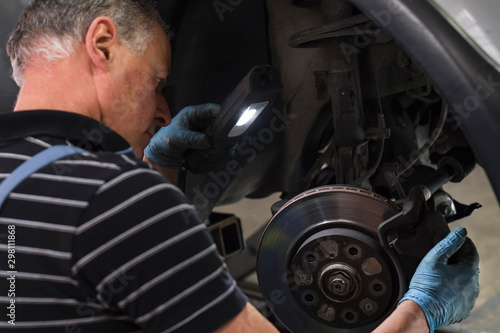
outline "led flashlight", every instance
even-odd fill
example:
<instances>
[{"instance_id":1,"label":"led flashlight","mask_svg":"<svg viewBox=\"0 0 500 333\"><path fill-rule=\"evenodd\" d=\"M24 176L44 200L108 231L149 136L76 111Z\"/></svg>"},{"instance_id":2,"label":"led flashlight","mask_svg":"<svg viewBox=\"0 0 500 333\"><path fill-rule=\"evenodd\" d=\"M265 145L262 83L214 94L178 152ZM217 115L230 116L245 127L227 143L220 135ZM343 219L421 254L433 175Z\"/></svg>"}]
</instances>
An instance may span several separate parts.
<instances>
[{"instance_id":1,"label":"led flashlight","mask_svg":"<svg viewBox=\"0 0 500 333\"><path fill-rule=\"evenodd\" d=\"M211 141L211 148L206 150L191 150L186 153L186 160L188 169L194 173L208 172L219 161L221 156L225 154L228 148L232 146L241 139L242 141L254 124L258 123L258 119L265 117L266 114L271 111L277 97L283 90L280 72L268 66L257 66L252 69L226 98L223 103L220 111L213 124L207 131Z\"/></svg>"},{"instance_id":2,"label":"led flashlight","mask_svg":"<svg viewBox=\"0 0 500 333\"><path fill-rule=\"evenodd\" d=\"M231 138L239 136L244 133L245 133L248 128L252 125L254 121L262 112L269 103L267 100L266 102L256 103L249 106L243 113L236 124L228 134L228 138Z\"/></svg>"}]
</instances>

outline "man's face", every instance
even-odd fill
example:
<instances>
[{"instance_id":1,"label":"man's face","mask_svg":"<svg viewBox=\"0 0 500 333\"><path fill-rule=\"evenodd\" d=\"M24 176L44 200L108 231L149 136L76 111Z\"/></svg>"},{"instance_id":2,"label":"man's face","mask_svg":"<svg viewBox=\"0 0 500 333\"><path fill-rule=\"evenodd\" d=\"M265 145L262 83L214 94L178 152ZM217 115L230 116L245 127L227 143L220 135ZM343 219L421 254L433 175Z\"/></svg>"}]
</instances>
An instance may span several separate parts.
<instances>
[{"instance_id":1,"label":"man's face","mask_svg":"<svg viewBox=\"0 0 500 333\"><path fill-rule=\"evenodd\" d=\"M171 60L171 48L167 36L158 25L157 30L157 36L148 46L146 50L141 56L129 51L125 46L121 47L121 54L117 59L112 80L113 89L108 101L107 111L103 112L102 122L126 139L133 148L137 156L141 158L145 148L154 134L156 126L166 126L171 122L171 116L167 103L161 91L170 72Z\"/></svg>"}]
</instances>

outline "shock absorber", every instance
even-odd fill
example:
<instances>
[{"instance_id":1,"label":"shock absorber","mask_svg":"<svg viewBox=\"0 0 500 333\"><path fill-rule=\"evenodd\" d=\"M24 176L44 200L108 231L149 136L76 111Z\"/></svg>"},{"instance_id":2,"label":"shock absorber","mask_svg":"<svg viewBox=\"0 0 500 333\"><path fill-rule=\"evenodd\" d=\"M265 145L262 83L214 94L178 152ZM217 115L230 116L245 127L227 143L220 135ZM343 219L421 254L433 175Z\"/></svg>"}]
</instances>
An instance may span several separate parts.
<instances>
[{"instance_id":1,"label":"shock absorber","mask_svg":"<svg viewBox=\"0 0 500 333\"><path fill-rule=\"evenodd\" d=\"M359 75L358 57L356 53L344 54L343 49L354 49L354 35L350 28L368 20L364 15L353 16L353 6L346 0L322 0L321 3L325 26L310 29L294 35L290 40L290 45L294 47L303 47L305 42L314 41L315 45L325 48L329 67L327 72L328 94L330 96L333 115L334 133L334 143L335 150L333 162L336 175L336 184L347 184L361 176L366 167L368 159L368 148L364 130L364 121L361 89Z\"/></svg>"},{"instance_id":2,"label":"shock absorber","mask_svg":"<svg viewBox=\"0 0 500 333\"><path fill-rule=\"evenodd\" d=\"M362 169L359 161L366 160L367 149L362 149L365 143L364 122L359 73L358 58L356 53L346 57L340 46L352 44L353 40L351 35L325 41L329 67L328 87L332 105L334 129L334 143L336 147L335 157L336 183L348 183L359 177ZM351 4L346 0L337 1L323 0L322 7L325 21L325 25L332 25L344 19L351 17L353 9Z\"/></svg>"}]
</instances>

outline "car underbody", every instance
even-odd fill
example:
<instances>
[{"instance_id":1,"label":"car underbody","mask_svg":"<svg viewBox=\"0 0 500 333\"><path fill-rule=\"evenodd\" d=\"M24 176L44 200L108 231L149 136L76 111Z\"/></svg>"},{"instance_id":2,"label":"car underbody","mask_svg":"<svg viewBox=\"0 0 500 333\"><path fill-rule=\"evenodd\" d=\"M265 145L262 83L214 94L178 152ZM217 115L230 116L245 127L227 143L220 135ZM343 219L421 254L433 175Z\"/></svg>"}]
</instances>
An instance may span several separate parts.
<instances>
[{"instance_id":1,"label":"car underbody","mask_svg":"<svg viewBox=\"0 0 500 333\"><path fill-rule=\"evenodd\" d=\"M270 309L289 330L299 332L369 332L390 314L404 293L416 267L427 251L449 231L448 223L468 216L481 205L474 203L459 203L441 188L448 182L461 182L479 163L487 172L498 194L497 157L491 154L499 120L491 111L500 97L495 91L500 81L498 71L480 55L429 2L395 1L274 1L217 1L204 3L167 1L161 7L175 34L172 77L167 98L174 111L188 105L209 102L223 103L225 97L253 66L269 65L281 73L283 90L270 115L257 120L240 141L218 157L211 172L196 172L184 167L181 183L187 196L192 200L226 249L227 264L238 281L257 269L259 288L245 285L249 293L266 300ZM243 249L244 241L233 243L241 228L234 226L239 219L213 213L217 206L235 203L244 198L264 198L278 191L282 195L272 207L273 217L267 225L246 240L247 250L228 253L228 248Z\"/></svg>"}]
</instances>

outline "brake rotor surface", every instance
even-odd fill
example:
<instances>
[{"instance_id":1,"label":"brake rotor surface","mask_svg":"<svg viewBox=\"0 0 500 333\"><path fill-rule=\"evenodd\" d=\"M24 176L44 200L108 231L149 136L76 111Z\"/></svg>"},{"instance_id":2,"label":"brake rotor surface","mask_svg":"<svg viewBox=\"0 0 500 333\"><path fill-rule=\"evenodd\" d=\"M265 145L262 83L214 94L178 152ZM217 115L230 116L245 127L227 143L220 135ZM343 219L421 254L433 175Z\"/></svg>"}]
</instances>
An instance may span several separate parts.
<instances>
[{"instance_id":1,"label":"brake rotor surface","mask_svg":"<svg viewBox=\"0 0 500 333\"><path fill-rule=\"evenodd\" d=\"M381 247L378 241L377 228L383 221L399 212L398 207L384 197L362 189L344 186L325 186L304 192L291 200L278 211L269 223L262 237L257 258L257 272L261 291L272 311L285 326L293 332L369 332L377 326L392 312L404 290L405 278L397 263L393 261Z\"/></svg>"}]
</instances>

